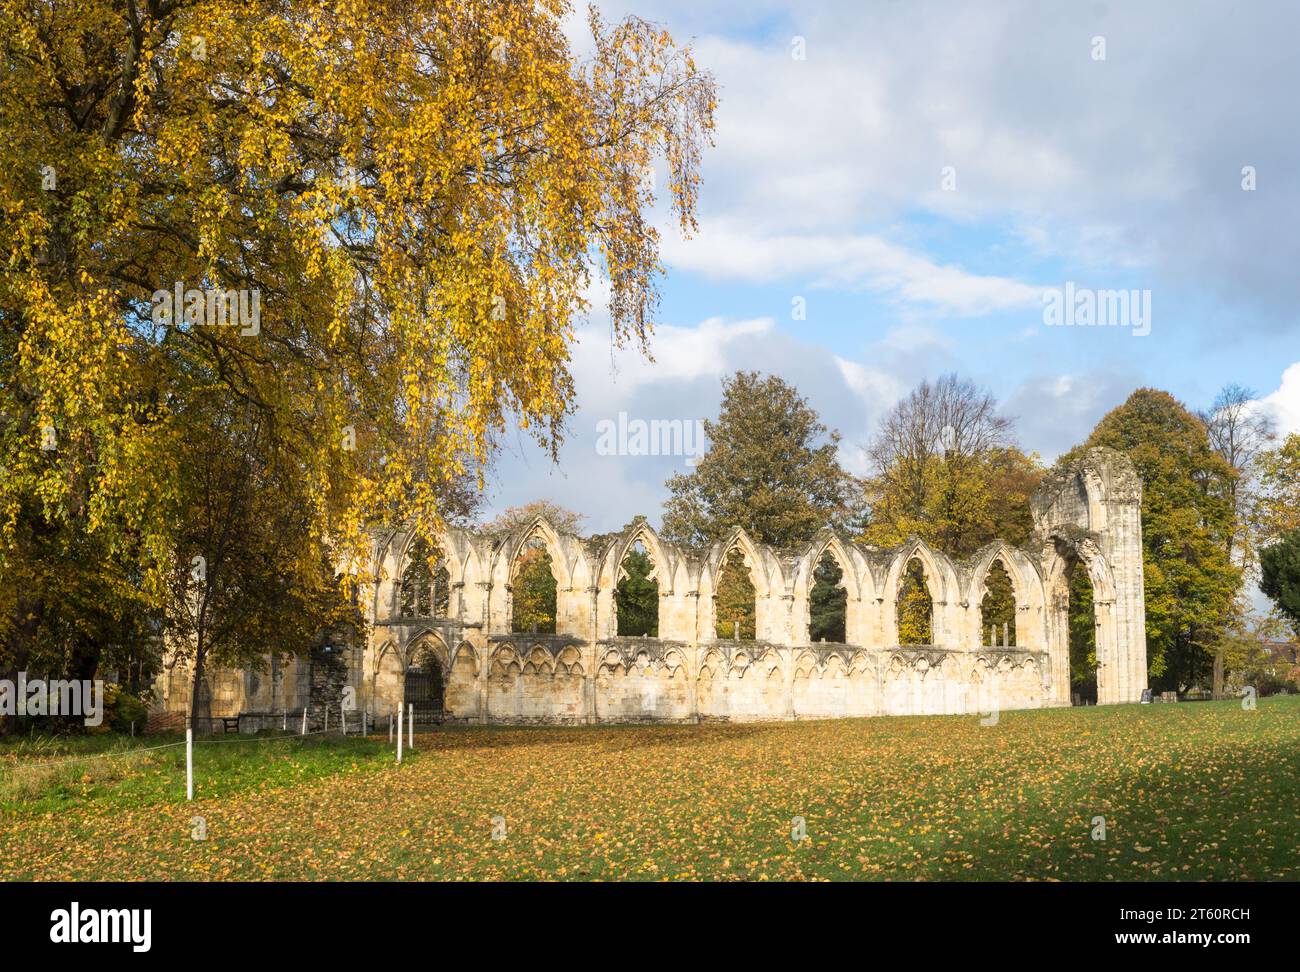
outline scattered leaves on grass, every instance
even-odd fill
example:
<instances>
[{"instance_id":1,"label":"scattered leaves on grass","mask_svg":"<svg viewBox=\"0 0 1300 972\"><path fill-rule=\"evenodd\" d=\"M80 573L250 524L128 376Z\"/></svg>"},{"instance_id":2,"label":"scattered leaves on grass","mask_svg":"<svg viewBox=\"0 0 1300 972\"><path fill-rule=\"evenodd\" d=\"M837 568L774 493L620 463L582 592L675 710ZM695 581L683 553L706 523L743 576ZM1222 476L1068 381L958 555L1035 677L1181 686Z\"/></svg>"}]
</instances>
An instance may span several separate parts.
<instances>
[{"instance_id":1,"label":"scattered leaves on grass","mask_svg":"<svg viewBox=\"0 0 1300 972\"><path fill-rule=\"evenodd\" d=\"M889 718L765 724L450 730L425 736L400 768L382 739L341 741L322 748L288 742L199 751L196 801L183 802L183 763L165 759L57 805L9 806L0 817L0 876L6 879L371 880L991 880L1294 879L1300 872L1300 698L1266 699L1251 713L1234 702L1006 712L997 727L983 727L975 716ZM208 841L190 840L190 819L206 817ZM791 819L803 816L808 840L791 841ZM1095 816L1106 818L1107 840L1090 837ZM496 815L506 818L505 839L491 839Z\"/></svg>"}]
</instances>

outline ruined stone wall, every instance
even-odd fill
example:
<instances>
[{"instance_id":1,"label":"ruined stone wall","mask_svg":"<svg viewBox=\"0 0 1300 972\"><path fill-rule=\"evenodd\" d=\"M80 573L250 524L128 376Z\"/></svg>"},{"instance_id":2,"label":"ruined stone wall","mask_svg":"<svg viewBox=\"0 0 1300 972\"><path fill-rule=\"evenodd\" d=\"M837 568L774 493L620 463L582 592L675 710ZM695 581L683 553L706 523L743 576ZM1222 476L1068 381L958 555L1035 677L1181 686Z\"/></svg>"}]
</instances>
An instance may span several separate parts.
<instances>
[{"instance_id":1,"label":"ruined stone wall","mask_svg":"<svg viewBox=\"0 0 1300 972\"><path fill-rule=\"evenodd\" d=\"M1052 474L1033 504L1036 534L1025 550L995 541L966 562L955 561L916 538L892 551L866 547L825 530L798 550L776 550L753 542L741 529L707 550L690 550L663 541L640 517L616 535L586 538L561 533L542 518L506 538L453 529L438 538L451 583L446 619L402 617L400 584L413 534L397 529L377 537L366 656L367 704L380 716L402 702L403 673L417 654L436 656L446 679L445 708L448 718L478 723L544 723L750 721L896 714L961 713L1070 704L1067 604L1061 596L1071 568L1088 569L1097 605L1099 702L1136 702L1146 682L1139 481L1128 459L1113 450L1093 449L1077 462ZM557 582L556 635L511 634L512 569L517 555L530 540L545 544ZM650 556L659 588L659 638L618 638L615 593L623 558L638 542ZM713 593L721 566L733 549L742 555L755 589L756 640L716 639ZM808 602L814 568L826 552L837 560L846 596L846 645L810 643ZM895 605L904 570L913 557L921 563L933 604L932 646L899 646ZM980 614L987 573L996 561L1010 575L1016 595L1015 645L989 645Z\"/></svg>"},{"instance_id":2,"label":"ruined stone wall","mask_svg":"<svg viewBox=\"0 0 1300 972\"><path fill-rule=\"evenodd\" d=\"M361 647L324 668L307 655L284 660L271 673L213 673L213 715L282 710L335 699L345 684L353 686L358 706L380 720L405 702L407 671L417 665L438 668L446 719L474 723L550 723L748 721L880 715L967 713L1070 704L1067 580L1072 569L1088 570L1096 607L1099 703L1136 702L1147 682L1140 509L1141 483L1127 458L1113 450L1095 449L1050 475L1032 504L1036 532L1025 549L994 541L967 561L955 561L916 538L891 551L867 547L825 530L796 550L777 550L754 542L740 529L705 551L665 543L641 517L616 534L587 538L561 533L543 518L504 538L453 528L437 538L450 586L443 617L403 617L401 584L414 535L398 528L377 535L365 609L368 625ZM512 579L516 558L531 540L545 544L557 582L556 634L512 633ZM618 637L615 593L624 557L638 542L650 557L659 594L658 638ZM756 640L717 639L713 595L721 567L733 550L741 554L755 589ZM808 601L816 565L825 553L839 563L846 600L846 644L811 643ZM932 645L899 645L895 603L906 565L919 560L933 604ZM979 611L992 564L1001 563L1015 589L1014 639L991 645ZM183 666L164 685L163 711L186 710L189 685Z\"/></svg>"},{"instance_id":3,"label":"ruined stone wall","mask_svg":"<svg viewBox=\"0 0 1300 972\"><path fill-rule=\"evenodd\" d=\"M250 713L269 714L300 711L305 707L320 709L329 701L337 707L342 682L352 681L347 661L329 663L330 676L326 677L326 667L321 667L318 649L297 655L266 656L262 665L236 669L208 666L206 677L206 704L198 714L201 719L216 719ZM193 673L186 660L171 654L161 676L155 681L152 714L158 717L173 716L185 717L189 714ZM352 666L361 670L363 652Z\"/></svg>"}]
</instances>

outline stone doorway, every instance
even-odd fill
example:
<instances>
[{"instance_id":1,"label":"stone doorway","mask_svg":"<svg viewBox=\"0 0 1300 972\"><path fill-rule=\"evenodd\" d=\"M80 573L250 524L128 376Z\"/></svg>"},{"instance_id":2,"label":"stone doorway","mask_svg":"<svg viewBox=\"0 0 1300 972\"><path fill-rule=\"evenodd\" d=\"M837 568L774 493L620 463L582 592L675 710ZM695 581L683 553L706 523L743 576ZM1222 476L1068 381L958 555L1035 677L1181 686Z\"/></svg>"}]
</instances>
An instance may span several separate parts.
<instances>
[{"instance_id":1,"label":"stone doorway","mask_svg":"<svg viewBox=\"0 0 1300 972\"><path fill-rule=\"evenodd\" d=\"M434 652L429 651L422 654L405 674L404 695L406 704L413 706L417 724L440 721L443 715L445 692L445 677L442 664Z\"/></svg>"}]
</instances>

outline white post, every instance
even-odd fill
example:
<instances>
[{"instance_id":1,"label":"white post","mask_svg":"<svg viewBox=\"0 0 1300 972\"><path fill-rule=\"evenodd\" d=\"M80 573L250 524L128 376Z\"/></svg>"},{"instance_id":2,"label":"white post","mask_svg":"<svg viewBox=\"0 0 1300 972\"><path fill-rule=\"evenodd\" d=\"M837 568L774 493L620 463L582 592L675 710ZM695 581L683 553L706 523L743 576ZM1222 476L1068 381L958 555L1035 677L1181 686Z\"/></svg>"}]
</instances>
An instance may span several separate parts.
<instances>
[{"instance_id":1,"label":"white post","mask_svg":"<svg viewBox=\"0 0 1300 972\"><path fill-rule=\"evenodd\" d=\"M283 723L282 727L282 731L287 732L287 709L282 714Z\"/></svg>"},{"instance_id":2,"label":"white post","mask_svg":"<svg viewBox=\"0 0 1300 972\"><path fill-rule=\"evenodd\" d=\"M347 732L346 725L346 711L343 707L342 701L340 704L340 709L341 723L340 721L342 735L346 736Z\"/></svg>"},{"instance_id":3,"label":"white post","mask_svg":"<svg viewBox=\"0 0 1300 972\"><path fill-rule=\"evenodd\" d=\"M305 735L307 731L307 708L305 705L302 718L301 734Z\"/></svg>"},{"instance_id":4,"label":"white post","mask_svg":"<svg viewBox=\"0 0 1300 972\"><path fill-rule=\"evenodd\" d=\"M131 723L131 737L134 738L135 736L135 723L134 719Z\"/></svg>"},{"instance_id":5,"label":"white post","mask_svg":"<svg viewBox=\"0 0 1300 972\"><path fill-rule=\"evenodd\" d=\"M187 790L187 801L192 801L193 797L193 781L192 758L193 730L191 725L186 731L186 768Z\"/></svg>"},{"instance_id":6,"label":"white post","mask_svg":"<svg viewBox=\"0 0 1300 972\"><path fill-rule=\"evenodd\" d=\"M400 765L402 758L402 745L403 741L402 720L402 710L399 705L397 713L397 761Z\"/></svg>"},{"instance_id":7,"label":"white post","mask_svg":"<svg viewBox=\"0 0 1300 972\"><path fill-rule=\"evenodd\" d=\"M328 708L327 704L324 708L324 723L323 732L328 734Z\"/></svg>"},{"instance_id":8,"label":"white post","mask_svg":"<svg viewBox=\"0 0 1300 972\"><path fill-rule=\"evenodd\" d=\"M388 741L391 745L393 741L393 731L394 727L393 722L393 714L390 710L388 725Z\"/></svg>"},{"instance_id":9,"label":"white post","mask_svg":"<svg viewBox=\"0 0 1300 972\"><path fill-rule=\"evenodd\" d=\"M408 743L410 749L414 750L414 718L413 703L410 703L408 711L408 728L409 738Z\"/></svg>"}]
</instances>

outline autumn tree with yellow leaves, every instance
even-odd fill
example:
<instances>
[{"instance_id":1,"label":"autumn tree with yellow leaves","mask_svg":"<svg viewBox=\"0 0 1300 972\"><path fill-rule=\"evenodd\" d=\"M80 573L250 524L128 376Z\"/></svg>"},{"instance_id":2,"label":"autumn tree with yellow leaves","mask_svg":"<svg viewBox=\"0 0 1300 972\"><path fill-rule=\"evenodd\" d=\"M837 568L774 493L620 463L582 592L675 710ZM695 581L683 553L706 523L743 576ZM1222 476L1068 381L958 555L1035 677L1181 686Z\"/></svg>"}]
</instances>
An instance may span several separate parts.
<instances>
[{"instance_id":1,"label":"autumn tree with yellow leaves","mask_svg":"<svg viewBox=\"0 0 1300 972\"><path fill-rule=\"evenodd\" d=\"M683 233L693 229L702 151L711 138L716 85L661 28L635 17L610 25L590 11L591 47L579 58L565 39L565 2L269 2L265 0L88 0L75 4L0 0L0 481L0 667L20 667L35 649L61 580L42 590L14 585L43 571L31 558L86 552L69 584L109 574L115 612L179 615L175 577L193 553L177 546L203 501L176 463L197 437L240 444L255 425L259 468L301 516L292 544L250 539L288 581L318 572L319 553L358 566L377 522L414 521L431 533L449 491L479 477L508 421L518 422L554 450L573 399L568 353L596 276L607 278L612 341L647 345L657 301L658 239L651 212L660 185Z\"/></svg>"}]
</instances>

